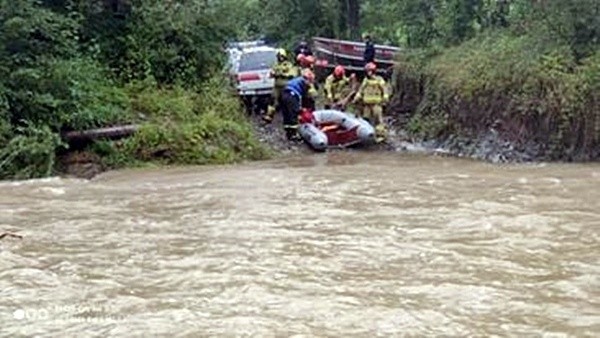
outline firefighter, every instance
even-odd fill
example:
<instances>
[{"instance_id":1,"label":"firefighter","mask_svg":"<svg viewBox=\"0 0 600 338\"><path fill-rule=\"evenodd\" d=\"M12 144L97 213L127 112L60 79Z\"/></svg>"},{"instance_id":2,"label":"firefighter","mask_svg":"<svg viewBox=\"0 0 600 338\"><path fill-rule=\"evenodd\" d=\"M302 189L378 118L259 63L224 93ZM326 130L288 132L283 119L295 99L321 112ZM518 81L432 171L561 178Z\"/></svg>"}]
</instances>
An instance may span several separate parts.
<instances>
[{"instance_id":1,"label":"firefighter","mask_svg":"<svg viewBox=\"0 0 600 338\"><path fill-rule=\"evenodd\" d=\"M376 74L377 66L373 63L368 63L365 67L366 75L353 101L355 103L362 102L362 111L360 116L368 120L371 124L375 125L378 141L385 140L387 132L383 120L383 106L389 101L389 95L387 89L387 85L384 79Z\"/></svg>"},{"instance_id":2,"label":"firefighter","mask_svg":"<svg viewBox=\"0 0 600 338\"><path fill-rule=\"evenodd\" d=\"M314 68L315 60L314 56L310 55L307 56L303 54L299 54L296 59L297 66L299 67L301 71L304 69L309 69L313 71L314 73Z\"/></svg>"},{"instance_id":3,"label":"firefighter","mask_svg":"<svg viewBox=\"0 0 600 338\"><path fill-rule=\"evenodd\" d=\"M308 69L302 70L302 75L291 80L287 84L281 94L281 105L283 116L283 126L288 140L300 140L299 136L297 133L297 125L298 117L301 111L303 99L308 96L315 79L314 73Z\"/></svg>"},{"instance_id":4,"label":"firefighter","mask_svg":"<svg viewBox=\"0 0 600 338\"><path fill-rule=\"evenodd\" d=\"M318 94L318 90L316 86L316 82L314 79L309 86L308 92L306 96L304 97L303 98L302 103L302 107L307 108L313 111L316 109L316 101ZM313 71L309 69L305 69L305 71L308 71L312 73L314 78L314 73Z\"/></svg>"},{"instance_id":5,"label":"firefighter","mask_svg":"<svg viewBox=\"0 0 600 338\"><path fill-rule=\"evenodd\" d=\"M325 81L324 89L326 97L325 109L330 109L337 105L340 100L344 99L344 96L348 94L348 88L350 83L350 79L345 74L345 70L343 66L339 65L334 68L333 73L328 76Z\"/></svg>"},{"instance_id":6,"label":"firefighter","mask_svg":"<svg viewBox=\"0 0 600 338\"><path fill-rule=\"evenodd\" d=\"M314 56L310 55L309 55L305 57L305 64L303 68L307 68L314 72L315 63L316 61Z\"/></svg>"},{"instance_id":7,"label":"firefighter","mask_svg":"<svg viewBox=\"0 0 600 338\"><path fill-rule=\"evenodd\" d=\"M301 53L297 55L295 61L296 59L296 66L300 68L302 68L305 62L306 56L303 54Z\"/></svg>"},{"instance_id":8,"label":"firefighter","mask_svg":"<svg viewBox=\"0 0 600 338\"><path fill-rule=\"evenodd\" d=\"M318 89L315 82L310 85L309 94L304 96L301 102L302 106L310 109L315 111L316 105L316 98L318 93ZM307 56L301 53L297 56L297 61L301 74L305 70L309 70L314 73L314 68L315 60L314 56L310 55Z\"/></svg>"},{"instance_id":9,"label":"firefighter","mask_svg":"<svg viewBox=\"0 0 600 338\"><path fill-rule=\"evenodd\" d=\"M300 55L301 54L306 55L304 56L312 55L312 52L308 43L304 40L303 39L295 49L294 52L296 56Z\"/></svg>"},{"instance_id":10,"label":"firefighter","mask_svg":"<svg viewBox=\"0 0 600 338\"><path fill-rule=\"evenodd\" d=\"M369 63L375 62L375 46L371 38L371 35L367 33L363 33L363 40L365 43L365 49L363 54L363 58L364 64L365 65Z\"/></svg>"},{"instance_id":11,"label":"firefighter","mask_svg":"<svg viewBox=\"0 0 600 338\"><path fill-rule=\"evenodd\" d=\"M263 120L267 123L272 122L275 112L280 109L280 98L282 89L284 88L289 80L297 76L297 71L295 66L291 62L287 60L288 55L285 49L279 49L277 53L277 62L273 67L271 71L270 76L274 78L275 82L273 89L271 100L266 112L263 116Z\"/></svg>"}]
</instances>

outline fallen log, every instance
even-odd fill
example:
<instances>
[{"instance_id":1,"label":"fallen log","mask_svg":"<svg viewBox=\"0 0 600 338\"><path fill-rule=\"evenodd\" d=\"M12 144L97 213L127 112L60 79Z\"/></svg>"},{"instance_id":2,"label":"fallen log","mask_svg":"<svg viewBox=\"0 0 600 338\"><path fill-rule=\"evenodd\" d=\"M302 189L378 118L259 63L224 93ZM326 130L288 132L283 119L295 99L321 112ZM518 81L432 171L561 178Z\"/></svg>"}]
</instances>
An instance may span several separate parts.
<instances>
[{"instance_id":1,"label":"fallen log","mask_svg":"<svg viewBox=\"0 0 600 338\"><path fill-rule=\"evenodd\" d=\"M108 139L116 139L133 135L139 128L139 125L126 125L122 126L118 126L105 128L101 128L82 131L72 131L68 132L63 135L64 139L68 142L72 142L89 141L103 138Z\"/></svg>"}]
</instances>

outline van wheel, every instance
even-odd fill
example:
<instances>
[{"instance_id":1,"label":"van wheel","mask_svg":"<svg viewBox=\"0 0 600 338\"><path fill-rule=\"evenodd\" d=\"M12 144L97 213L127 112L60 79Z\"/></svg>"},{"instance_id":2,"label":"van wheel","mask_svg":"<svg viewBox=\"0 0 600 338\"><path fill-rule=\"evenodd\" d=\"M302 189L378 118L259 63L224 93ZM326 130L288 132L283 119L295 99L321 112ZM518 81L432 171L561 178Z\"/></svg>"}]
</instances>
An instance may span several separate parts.
<instances>
[{"instance_id":1,"label":"van wheel","mask_svg":"<svg viewBox=\"0 0 600 338\"><path fill-rule=\"evenodd\" d=\"M246 113L250 115L252 114L253 106L251 97L244 96L242 99Z\"/></svg>"},{"instance_id":2,"label":"van wheel","mask_svg":"<svg viewBox=\"0 0 600 338\"><path fill-rule=\"evenodd\" d=\"M259 115L260 114L266 113L269 106L270 100L269 102L270 96L263 96L258 99L256 103L256 111Z\"/></svg>"}]
</instances>

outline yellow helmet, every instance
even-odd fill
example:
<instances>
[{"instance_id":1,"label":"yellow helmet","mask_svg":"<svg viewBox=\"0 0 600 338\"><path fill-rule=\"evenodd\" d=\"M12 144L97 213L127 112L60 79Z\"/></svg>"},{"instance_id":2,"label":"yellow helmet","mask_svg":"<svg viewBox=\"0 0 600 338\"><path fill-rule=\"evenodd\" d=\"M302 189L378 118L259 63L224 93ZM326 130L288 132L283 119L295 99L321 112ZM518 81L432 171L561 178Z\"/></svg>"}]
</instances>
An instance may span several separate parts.
<instances>
[{"instance_id":1,"label":"yellow helmet","mask_svg":"<svg viewBox=\"0 0 600 338\"><path fill-rule=\"evenodd\" d=\"M277 55L282 57L284 58L287 58L287 51L285 49L281 48L279 50L278 48Z\"/></svg>"}]
</instances>

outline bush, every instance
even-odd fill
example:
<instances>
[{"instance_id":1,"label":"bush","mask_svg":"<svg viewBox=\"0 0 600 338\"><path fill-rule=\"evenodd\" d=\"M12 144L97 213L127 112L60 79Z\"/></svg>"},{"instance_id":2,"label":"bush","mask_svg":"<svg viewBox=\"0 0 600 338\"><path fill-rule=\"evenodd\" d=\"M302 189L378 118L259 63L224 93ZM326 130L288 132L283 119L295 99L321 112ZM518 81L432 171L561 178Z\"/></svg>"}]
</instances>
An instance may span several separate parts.
<instances>
[{"instance_id":1,"label":"bush","mask_svg":"<svg viewBox=\"0 0 600 338\"><path fill-rule=\"evenodd\" d=\"M97 37L102 47L103 59L124 83L153 77L160 85L179 85L187 88L191 88L210 78L212 69L219 69L225 60L221 52L221 41L225 40L225 28L219 18L206 13L206 4L198 2L173 3L161 1L142 0L122 7L127 7L120 14L124 18L108 28L102 25L103 19L95 26L89 27L92 36ZM117 15L105 9L103 17ZM90 13L91 16L99 13Z\"/></svg>"},{"instance_id":2,"label":"bush","mask_svg":"<svg viewBox=\"0 0 600 338\"><path fill-rule=\"evenodd\" d=\"M414 115L409 124L409 130L419 137L430 138L453 134L476 136L494 127L507 139L521 144L532 141L545 147L546 154L553 157L578 156L592 151L594 144L598 144L598 76L599 63L597 54L587 59L582 65L578 64L569 46L532 37L493 33L467 42L430 59L426 62L412 60L403 66L404 72L397 74L397 82L420 83L421 91L415 95L406 89L406 84L399 88L400 95L410 94L417 98L418 104L412 104Z\"/></svg>"},{"instance_id":3,"label":"bush","mask_svg":"<svg viewBox=\"0 0 600 338\"><path fill-rule=\"evenodd\" d=\"M131 138L115 144L111 151L103 147L103 151L110 155L107 159L107 164L113 167L141 161L171 164L218 164L235 162L243 160L253 160L269 158L270 152L257 140L237 98L229 95L223 88L227 88L221 78L216 77L206 82L199 93L179 87L169 88L154 88L151 83L135 83L128 87L127 91L131 97L132 106L135 111L143 114L146 121L141 129Z\"/></svg>"},{"instance_id":4,"label":"bush","mask_svg":"<svg viewBox=\"0 0 600 338\"><path fill-rule=\"evenodd\" d=\"M200 113L197 109L196 102L198 95L194 92L177 86L172 88L161 88L154 85L150 82L136 82L127 86L126 90L131 102L132 110L146 121L168 124L186 120L192 118Z\"/></svg>"},{"instance_id":5,"label":"bush","mask_svg":"<svg viewBox=\"0 0 600 338\"><path fill-rule=\"evenodd\" d=\"M13 122L27 120L37 124L44 124L49 126L54 130L79 130L103 126L107 126L131 120L130 108L127 96L107 76L104 70L94 61L86 59L72 59L70 60L56 60L48 61L45 67L29 68L20 68L11 73L7 84L8 90L7 94L10 104Z\"/></svg>"},{"instance_id":6,"label":"bush","mask_svg":"<svg viewBox=\"0 0 600 338\"><path fill-rule=\"evenodd\" d=\"M425 81L427 80L426 67L431 58L440 53L436 48L420 49L408 50L402 53L399 53L395 61L394 72L392 79L393 96L390 107L393 111L401 113L407 113L414 112L417 108L423 97L424 93Z\"/></svg>"},{"instance_id":7,"label":"bush","mask_svg":"<svg viewBox=\"0 0 600 338\"><path fill-rule=\"evenodd\" d=\"M45 177L52 174L56 160L56 151L65 145L61 141L59 135L53 132L46 126L37 126L29 124L24 127L17 128L17 135L10 140L0 151L0 179L23 179Z\"/></svg>"},{"instance_id":8,"label":"bush","mask_svg":"<svg viewBox=\"0 0 600 338\"><path fill-rule=\"evenodd\" d=\"M10 121L10 117L9 106L7 101L4 95L4 89L0 84L0 148L5 146L11 138L12 133Z\"/></svg>"},{"instance_id":9,"label":"bush","mask_svg":"<svg viewBox=\"0 0 600 338\"><path fill-rule=\"evenodd\" d=\"M59 14L42 6L40 1L30 0L11 1L0 0L0 45L3 49L0 55L0 60L4 66L13 67L31 67L38 64L47 58L70 58L77 56L77 35L80 23L73 17Z\"/></svg>"},{"instance_id":10,"label":"bush","mask_svg":"<svg viewBox=\"0 0 600 338\"><path fill-rule=\"evenodd\" d=\"M581 98L581 105L580 110L583 114L579 121L582 132L577 141L581 143L582 147L592 149L597 149L597 156L600 156L600 50L588 58L583 60L581 65L577 70L577 77L580 90L579 94Z\"/></svg>"},{"instance_id":11,"label":"bush","mask_svg":"<svg viewBox=\"0 0 600 338\"><path fill-rule=\"evenodd\" d=\"M124 148L133 158L143 161L157 161L170 164L188 164L229 163L249 159L253 160L266 158L267 154L263 147L254 138L252 131L249 127L230 120L226 120L211 113L200 116L194 121L185 122L177 125L148 124L131 139L126 141Z\"/></svg>"}]
</instances>

